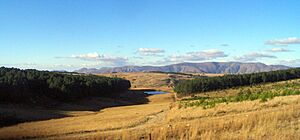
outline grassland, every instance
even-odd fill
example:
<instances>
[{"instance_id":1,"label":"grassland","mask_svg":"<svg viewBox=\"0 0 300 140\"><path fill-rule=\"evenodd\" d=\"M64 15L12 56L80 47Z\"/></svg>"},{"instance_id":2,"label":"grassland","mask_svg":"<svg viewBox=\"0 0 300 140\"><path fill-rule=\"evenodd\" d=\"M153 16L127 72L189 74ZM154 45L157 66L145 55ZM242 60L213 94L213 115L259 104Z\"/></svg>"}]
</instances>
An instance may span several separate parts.
<instances>
[{"instance_id":1,"label":"grassland","mask_svg":"<svg viewBox=\"0 0 300 140\"><path fill-rule=\"evenodd\" d=\"M137 72L135 73L115 73L101 74L97 74L101 76L115 77L124 78L130 80L133 89L139 89L137 88L144 89L150 89L161 90L166 91L173 92L173 90L171 86L169 86L170 82L170 80L174 78L174 79L178 80L183 79L192 79L192 77L188 75L201 76L207 76L211 77L216 76L222 76L222 74L205 74L201 73L197 74L198 73L192 73L187 75L179 74L156 73L141 72Z\"/></svg>"},{"instance_id":2,"label":"grassland","mask_svg":"<svg viewBox=\"0 0 300 140\"><path fill-rule=\"evenodd\" d=\"M136 79L133 85L137 86L133 90L143 89L154 89L170 91L170 93L145 97L146 102L138 104L123 104L127 106L123 106L104 108L98 106L105 100L95 99L86 99L76 104L69 105L65 105L59 110L54 111L66 115L65 117L47 120L22 123L17 125L0 128L0 139L7 138L20 139L24 138L29 139L131 139L169 139L300 139L300 95L292 95L300 90L300 81L299 79L249 87L243 87L202 93L192 97L182 97L178 99L180 101L174 101L174 94L171 89L164 80L169 78L168 75L136 73L134 74L122 74L127 79ZM272 96L268 96L266 100L262 101L259 95L257 99L252 100L247 98L236 101L229 101L240 96L264 93L272 93ZM214 106L205 108L201 105L184 105L191 103L201 101L201 100L214 101ZM215 102L225 98L229 100L226 102ZM108 98L106 102L112 102ZM287 91L293 94L286 94ZM144 98L137 98L138 101ZM134 101L125 100L134 103ZM85 104L90 102L90 105ZM74 108L78 109L76 112Z\"/></svg>"},{"instance_id":3,"label":"grassland","mask_svg":"<svg viewBox=\"0 0 300 140\"><path fill-rule=\"evenodd\" d=\"M260 85L248 87L243 87L235 89L236 90L232 89L229 91L231 94L230 96L229 94L217 97L211 96L210 98L210 95L217 94L213 92L204 94L209 96L204 96L200 94L199 96L195 96L191 98L182 99L180 103L181 106L185 107L196 106L200 106L204 108L204 109L209 108L215 107L217 103L218 104L225 103L227 104L231 102L236 102L259 100L262 102L265 102L274 98L275 97L279 96L300 95L300 82L298 81L289 81L284 82L281 82L276 84ZM228 90L223 90L224 93L228 92Z\"/></svg>"},{"instance_id":4,"label":"grassland","mask_svg":"<svg viewBox=\"0 0 300 140\"><path fill-rule=\"evenodd\" d=\"M168 74L160 73L148 73L138 72L136 73L118 73L102 74L98 74L102 76L114 77L118 77L127 79L131 81L131 87L134 89L152 89L168 91L172 91L172 87L168 87L169 81L170 78ZM182 77L184 77L183 75Z\"/></svg>"}]
</instances>

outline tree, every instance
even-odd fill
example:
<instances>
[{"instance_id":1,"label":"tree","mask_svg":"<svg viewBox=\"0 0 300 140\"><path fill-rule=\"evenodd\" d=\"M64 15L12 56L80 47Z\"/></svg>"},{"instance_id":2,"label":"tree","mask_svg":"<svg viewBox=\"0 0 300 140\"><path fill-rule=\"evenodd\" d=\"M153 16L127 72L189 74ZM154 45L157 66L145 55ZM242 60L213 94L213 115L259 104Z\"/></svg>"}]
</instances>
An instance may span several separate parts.
<instances>
[{"instance_id":1,"label":"tree","mask_svg":"<svg viewBox=\"0 0 300 140\"><path fill-rule=\"evenodd\" d=\"M209 77L197 78L190 80L184 80L177 83L174 88L174 91L180 94L190 94L198 92L203 92L222 89L230 88L240 86L252 85L269 82L273 82L287 80L291 79L300 78L300 68L295 68L293 69L265 72L248 74L226 75L218 77Z\"/></svg>"},{"instance_id":2,"label":"tree","mask_svg":"<svg viewBox=\"0 0 300 140\"><path fill-rule=\"evenodd\" d=\"M12 68L8 68L0 67L0 93L1 101L15 101L22 102L26 98L34 98L42 96L51 98L55 99L66 100L70 98L78 98L86 96L113 96L115 91L116 92L126 91L131 86L130 81L124 79L118 78L110 78L101 76L89 75L74 75L67 73L61 73L45 71L29 70L23 70Z\"/></svg>"}]
</instances>

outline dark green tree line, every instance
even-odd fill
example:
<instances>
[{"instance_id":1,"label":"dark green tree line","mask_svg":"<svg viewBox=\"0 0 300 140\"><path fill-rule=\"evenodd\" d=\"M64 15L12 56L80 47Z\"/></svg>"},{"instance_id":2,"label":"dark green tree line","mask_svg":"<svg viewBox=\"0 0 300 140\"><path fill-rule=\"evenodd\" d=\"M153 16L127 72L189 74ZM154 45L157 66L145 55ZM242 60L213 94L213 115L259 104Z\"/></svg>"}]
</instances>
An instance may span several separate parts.
<instances>
[{"instance_id":1,"label":"dark green tree line","mask_svg":"<svg viewBox=\"0 0 300 140\"><path fill-rule=\"evenodd\" d=\"M189 94L193 93L210 91L224 89L241 86L246 86L264 83L282 81L292 79L300 78L300 68L291 68L293 69L283 70L273 71L248 74L234 74L215 77L208 77L198 78L190 80L184 80L180 81L175 85L174 90L176 92L180 94Z\"/></svg>"},{"instance_id":2,"label":"dark green tree line","mask_svg":"<svg viewBox=\"0 0 300 140\"><path fill-rule=\"evenodd\" d=\"M128 90L131 86L130 81L124 79L118 78L112 78L100 76L90 75L78 75L54 72L33 70L22 70L14 68L8 68L0 67L0 101L21 101L26 100L33 97L48 97L56 99L71 99L84 97L89 96L97 96L104 97L113 96L118 93Z\"/></svg>"}]
</instances>

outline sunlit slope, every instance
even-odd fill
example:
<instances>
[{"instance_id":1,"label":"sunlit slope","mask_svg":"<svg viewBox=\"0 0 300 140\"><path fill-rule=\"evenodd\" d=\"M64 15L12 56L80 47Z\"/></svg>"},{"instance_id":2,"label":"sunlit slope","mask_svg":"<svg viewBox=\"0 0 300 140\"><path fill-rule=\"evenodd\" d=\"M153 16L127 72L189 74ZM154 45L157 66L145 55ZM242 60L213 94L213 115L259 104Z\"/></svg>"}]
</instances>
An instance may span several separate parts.
<instances>
[{"instance_id":1,"label":"sunlit slope","mask_svg":"<svg viewBox=\"0 0 300 140\"><path fill-rule=\"evenodd\" d=\"M0 128L0 138L14 138L59 139L93 138L104 139L148 139L150 135L152 139L253 139L296 139L300 137L300 95L295 95L277 96L264 101L259 99L253 100L245 100L236 102L220 103L212 107L204 109L202 106L183 106L181 101L173 102L172 98L172 94L164 94L160 95L155 95L147 97L150 101L148 104L108 108L92 114L88 114L75 117L69 117L44 121L24 123L15 126ZM247 87L223 90L199 94L198 97L232 97L239 95L239 92L249 89L255 91L273 92L290 89L289 90L299 91L300 80L297 79L288 81L259 85L252 87ZM194 101L198 98L194 97L185 101Z\"/></svg>"},{"instance_id":2,"label":"sunlit slope","mask_svg":"<svg viewBox=\"0 0 300 140\"><path fill-rule=\"evenodd\" d=\"M126 129L131 128L145 124L147 124L152 120L154 116L161 114L165 114L168 109L169 111L169 106L173 99L171 94L166 94L162 95L154 95L149 97L149 104L139 105L126 106L122 107L115 107L104 109L98 112L89 113L72 117L68 117L59 119L55 119L43 121L25 123L9 127L0 128L0 138L20 138L24 137L33 138L47 138L64 136L66 135L90 132L102 132L116 130Z\"/></svg>"}]
</instances>

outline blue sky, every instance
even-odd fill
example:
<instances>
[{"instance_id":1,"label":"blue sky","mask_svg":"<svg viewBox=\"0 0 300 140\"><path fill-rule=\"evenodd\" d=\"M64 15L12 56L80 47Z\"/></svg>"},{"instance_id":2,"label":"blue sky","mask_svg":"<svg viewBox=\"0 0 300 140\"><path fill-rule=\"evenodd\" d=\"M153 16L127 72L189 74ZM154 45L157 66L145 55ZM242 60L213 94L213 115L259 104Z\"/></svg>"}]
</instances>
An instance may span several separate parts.
<instances>
[{"instance_id":1,"label":"blue sky","mask_svg":"<svg viewBox=\"0 0 300 140\"><path fill-rule=\"evenodd\" d=\"M262 62L268 64L282 64L292 66L300 66L300 0L283 0L279 1L269 0L184 0L87 0L0 0L0 65L8 67L29 68L52 70L72 70L84 67L94 68L129 65L163 65L184 62L236 61L243 62Z\"/></svg>"}]
</instances>

